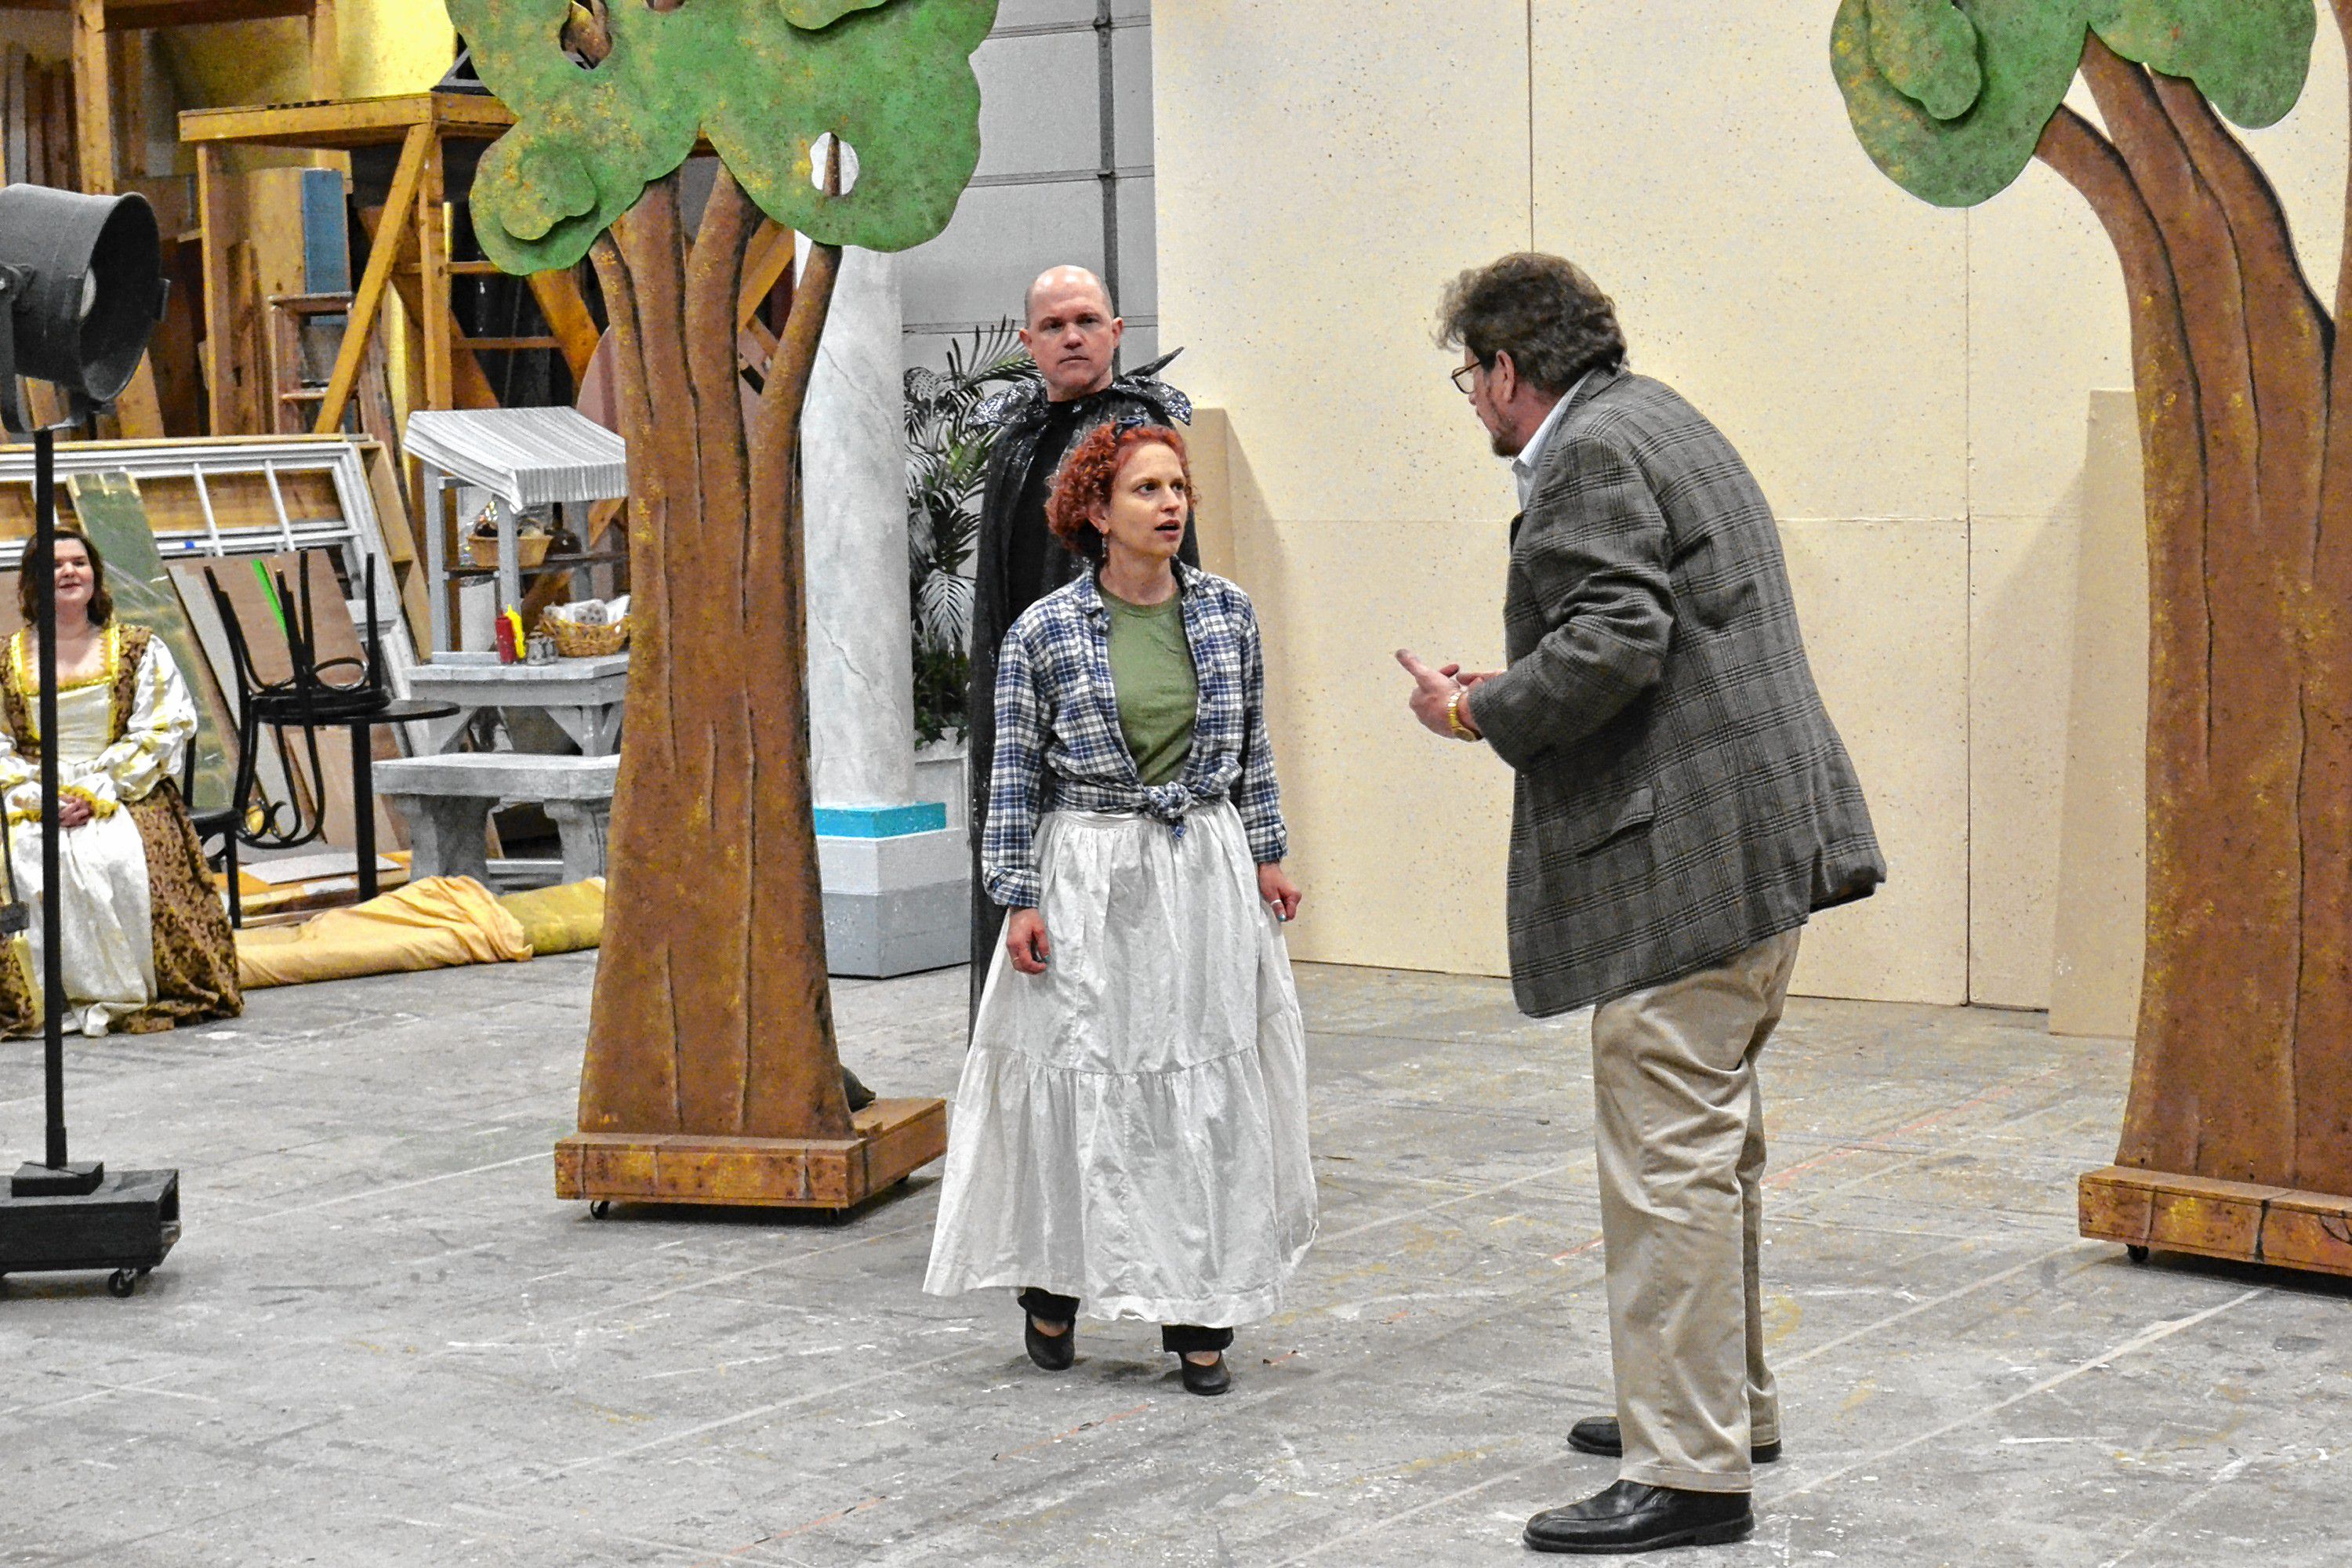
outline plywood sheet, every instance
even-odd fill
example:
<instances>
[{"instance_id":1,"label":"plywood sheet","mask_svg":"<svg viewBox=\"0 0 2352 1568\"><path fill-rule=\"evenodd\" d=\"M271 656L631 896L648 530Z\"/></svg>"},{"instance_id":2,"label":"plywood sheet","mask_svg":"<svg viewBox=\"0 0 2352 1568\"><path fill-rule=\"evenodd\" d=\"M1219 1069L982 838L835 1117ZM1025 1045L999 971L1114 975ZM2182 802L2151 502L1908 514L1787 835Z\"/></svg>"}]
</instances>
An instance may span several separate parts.
<instances>
[{"instance_id":1,"label":"plywood sheet","mask_svg":"<svg viewBox=\"0 0 2352 1568\"><path fill-rule=\"evenodd\" d=\"M2071 698L2062 805L2050 996L2051 1029L2055 1034L2130 1037L2136 1029L2145 941L2146 853L2146 740L2148 617L2146 535L2137 421L2133 393L2091 393L2084 515L2074 594Z\"/></svg>"}]
</instances>

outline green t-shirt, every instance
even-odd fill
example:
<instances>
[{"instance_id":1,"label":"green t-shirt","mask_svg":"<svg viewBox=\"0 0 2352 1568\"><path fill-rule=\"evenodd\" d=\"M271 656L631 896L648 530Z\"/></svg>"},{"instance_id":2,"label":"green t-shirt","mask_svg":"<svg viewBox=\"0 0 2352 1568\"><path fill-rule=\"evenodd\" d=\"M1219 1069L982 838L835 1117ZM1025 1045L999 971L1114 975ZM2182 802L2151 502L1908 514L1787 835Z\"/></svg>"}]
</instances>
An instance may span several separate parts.
<instances>
[{"instance_id":1,"label":"green t-shirt","mask_svg":"<svg viewBox=\"0 0 2352 1568\"><path fill-rule=\"evenodd\" d=\"M1104 591L1100 595L1109 616L1108 657L1122 732L1144 785L1165 784L1180 775L1189 757L1197 704L1197 678L1181 616L1181 594L1158 605L1134 606Z\"/></svg>"}]
</instances>

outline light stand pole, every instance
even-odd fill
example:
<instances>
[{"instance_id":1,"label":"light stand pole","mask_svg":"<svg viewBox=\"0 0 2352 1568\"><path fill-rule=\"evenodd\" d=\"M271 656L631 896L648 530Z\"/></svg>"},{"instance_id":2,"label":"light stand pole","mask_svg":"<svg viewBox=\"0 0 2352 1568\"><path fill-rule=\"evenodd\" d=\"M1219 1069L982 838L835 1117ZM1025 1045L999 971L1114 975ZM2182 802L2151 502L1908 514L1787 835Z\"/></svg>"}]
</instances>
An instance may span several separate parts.
<instances>
[{"instance_id":1,"label":"light stand pole","mask_svg":"<svg viewBox=\"0 0 2352 1568\"><path fill-rule=\"evenodd\" d=\"M123 1297L163 1258L181 1235L177 1171L107 1173L101 1162L70 1163L65 1113L58 697L55 605L55 443L58 430L110 403L135 373L164 300L159 237L152 211L140 195L100 198L19 184L0 189L0 427L32 434L35 448L36 532L20 565L36 585L41 812L42 1005L47 1124L45 1160L20 1166L0 1203L0 1272L110 1269L110 1289ZM16 398L18 374L56 383L68 395L69 420L32 429ZM10 942L27 926L10 858L0 938Z\"/></svg>"},{"instance_id":2,"label":"light stand pole","mask_svg":"<svg viewBox=\"0 0 2352 1568\"><path fill-rule=\"evenodd\" d=\"M32 572L37 589L37 633L38 637L41 830L42 994L47 1116L46 1157L42 1172L20 1171L14 1191L24 1194L28 1177L35 1193L86 1193L95 1188L103 1176L103 1163L70 1164L63 1092L63 993L60 903L55 893L60 879L59 777L57 748L51 739L58 734L55 632L55 426L43 426L35 433L36 533L21 570Z\"/></svg>"}]
</instances>

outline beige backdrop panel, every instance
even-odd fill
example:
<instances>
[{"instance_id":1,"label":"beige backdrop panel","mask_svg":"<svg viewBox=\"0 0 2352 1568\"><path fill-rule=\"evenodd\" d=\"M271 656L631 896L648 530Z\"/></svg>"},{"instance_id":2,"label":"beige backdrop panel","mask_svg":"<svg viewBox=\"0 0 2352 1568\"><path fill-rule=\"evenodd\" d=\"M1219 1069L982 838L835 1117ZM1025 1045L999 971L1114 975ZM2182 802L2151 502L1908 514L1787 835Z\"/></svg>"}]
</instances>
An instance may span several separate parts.
<instances>
[{"instance_id":1,"label":"beige backdrop panel","mask_svg":"<svg viewBox=\"0 0 2352 1568\"><path fill-rule=\"evenodd\" d=\"M1725 6L1714 0L1643 0L1604 8L1570 0L1535 0L1534 10L1535 243L1579 260L1616 300L1638 368L1669 381L1725 428L1752 465L1782 518L1957 518L1966 513L1965 216L1927 207L1879 175L1853 137L1827 65L1826 20L1807 26L1781 5Z\"/></svg>"},{"instance_id":2,"label":"beige backdrop panel","mask_svg":"<svg viewBox=\"0 0 2352 1568\"><path fill-rule=\"evenodd\" d=\"M1414 519L1497 524L1510 512L1510 488L1445 375L1449 363L1430 340L1439 287L1454 271L1528 243L1525 0L1339 5L1281 0L1190 0L1154 11L1155 111L1161 342L1187 345L1180 379L1198 403L1224 406L1279 524Z\"/></svg>"},{"instance_id":3,"label":"beige backdrop panel","mask_svg":"<svg viewBox=\"0 0 2352 1568\"><path fill-rule=\"evenodd\" d=\"M2040 1005L2049 1003L2088 391L2129 380L2124 293L2110 247L2077 196L2041 167L1971 214L1933 210L1886 182L1855 145L1827 67L1826 20L1696 0L1477 0L1459 5L1203 0L1155 14L1163 341L1188 343L1187 384L1231 413L1231 451L1253 477L1256 511L1234 517L1235 570L1285 607L1269 652L1297 682L1278 730L1300 837L1328 869L1305 952L1355 962L1495 968L1501 911L1464 889L1500 887L1500 794L1405 726L1388 647L1472 658L1497 637L1501 529L1512 495L1426 340L1437 291L1459 268L1530 243L1583 260L1619 300L1638 367L1677 384L1738 442L1779 510L1818 678L1869 789L1895 874L1882 897L1818 922L1798 986L1845 994ZM2332 290L2345 190L2347 109L2341 40L2321 28L2307 99L2280 127L2252 134L2324 293ZM1433 910L1462 936L1416 942ZM1458 869L1425 887L1421 867Z\"/></svg>"}]
</instances>

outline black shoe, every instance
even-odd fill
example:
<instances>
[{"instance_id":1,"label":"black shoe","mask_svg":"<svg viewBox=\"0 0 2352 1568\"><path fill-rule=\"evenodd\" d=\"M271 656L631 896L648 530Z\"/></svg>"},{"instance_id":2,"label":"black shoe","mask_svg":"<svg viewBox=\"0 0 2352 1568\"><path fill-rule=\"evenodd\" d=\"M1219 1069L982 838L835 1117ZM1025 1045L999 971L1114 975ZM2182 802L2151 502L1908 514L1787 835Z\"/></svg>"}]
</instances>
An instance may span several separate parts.
<instances>
[{"instance_id":1,"label":"black shoe","mask_svg":"<svg viewBox=\"0 0 2352 1568\"><path fill-rule=\"evenodd\" d=\"M1584 1452L1615 1458L1622 1458L1622 1435L1619 1421L1615 1416L1593 1416L1579 1420L1571 1426L1568 1440L1571 1447ZM1751 1450L1751 1462L1761 1465L1778 1461L1781 1456L1781 1443L1775 1440L1754 1445Z\"/></svg>"},{"instance_id":2,"label":"black shoe","mask_svg":"<svg viewBox=\"0 0 2352 1568\"><path fill-rule=\"evenodd\" d=\"M842 1071L845 1096L848 1108L853 1113L865 1110L874 1102L876 1096L848 1068L843 1067Z\"/></svg>"},{"instance_id":3,"label":"black shoe","mask_svg":"<svg viewBox=\"0 0 2352 1568\"><path fill-rule=\"evenodd\" d=\"M1180 1354L1180 1364L1183 1386L1190 1393L1204 1395L1219 1395L1231 1387L1231 1375L1221 1352L1216 1360L1204 1367Z\"/></svg>"},{"instance_id":4,"label":"black shoe","mask_svg":"<svg viewBox=\"0 0 2352 1568\"><path fill-rule=\"evenodd\" d=\"M1032 1362L1043 1370L1055 1372L1067 1370L1073 1365L1075 1357L1075 1323L1067 1324L1059 1335L1049 1335L1040 1332L1036 1326L1037 1320L1032 1315L1024 1313L1024 1347Z\"/></svg>"},{"instance_id":5,"label":"black shoe","mask_svg":"<svg viewBox=\"0 0 2352 1568\"><path fill-rule=\"evenodd\" d=\"M1754 1521L1748 1492L1704 1492L1656 1487L1621 1479L1601 1492L1575 1504L1537 1514L1527 1523L1523 1538L1527 1546L1540 1552L1579 1554L1628 1553L1675 1546L1722 1544L1745 1539L1752 1531Z\"/></svg>"}]
</instances>

